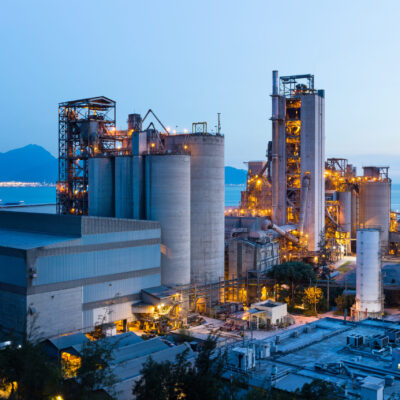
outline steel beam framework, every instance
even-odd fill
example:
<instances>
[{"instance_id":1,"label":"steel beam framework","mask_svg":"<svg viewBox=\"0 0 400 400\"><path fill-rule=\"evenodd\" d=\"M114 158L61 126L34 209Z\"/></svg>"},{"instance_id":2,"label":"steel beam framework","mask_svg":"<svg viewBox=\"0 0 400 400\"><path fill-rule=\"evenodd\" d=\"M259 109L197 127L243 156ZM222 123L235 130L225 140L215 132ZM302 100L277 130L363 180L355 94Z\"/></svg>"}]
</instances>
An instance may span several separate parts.
<instances>
[{"instance_id":1,"label":"steel beam framework","mask_svg":"<svg viewBox=\"0 0 400 400\"><path fill-rule=\"evenodd\" d=\"M121 146L117 145L122 140L115 132L116 116L116 102L105 97L98 97L59 103L59 175L57 185L57 214L88 215L88 159L92 157L103 157L118 153Z\"/></svg>"}]
</instances>

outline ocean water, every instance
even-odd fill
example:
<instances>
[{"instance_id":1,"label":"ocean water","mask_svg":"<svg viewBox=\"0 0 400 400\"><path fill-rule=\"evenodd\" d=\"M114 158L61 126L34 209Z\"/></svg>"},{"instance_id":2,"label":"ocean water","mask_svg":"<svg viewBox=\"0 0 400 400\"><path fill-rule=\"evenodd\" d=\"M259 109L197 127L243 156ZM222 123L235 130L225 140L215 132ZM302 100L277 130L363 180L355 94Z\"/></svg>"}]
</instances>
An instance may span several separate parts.
<instances>
[{"instance_id":1,"label":"ocean water","mask_svg":"<svg viewBox=\"0 0 400 400\"><path fill-rule=\"evenodd\" d=\"M26 204L55 203L56 201L56 191L55 187L0 187L0 198L2 202L0 204L23 202ZM241 191L245 190L245 185L225 185L225 206L235 206L239 204L241 196ZM391 200L392 202L392 210L400 210L400 184L392 184Z\"/></svg>"}]
</instances>

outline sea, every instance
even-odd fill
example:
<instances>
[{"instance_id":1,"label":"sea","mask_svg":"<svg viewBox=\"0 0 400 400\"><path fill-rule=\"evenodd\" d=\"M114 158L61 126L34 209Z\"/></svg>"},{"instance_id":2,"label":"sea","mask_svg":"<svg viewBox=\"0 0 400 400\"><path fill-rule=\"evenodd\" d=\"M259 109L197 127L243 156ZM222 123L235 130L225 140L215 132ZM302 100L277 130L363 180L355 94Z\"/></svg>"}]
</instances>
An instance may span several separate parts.
<instances>
[{"instance_id":1,"label":"sea","mask_svg":"<svg viewBox=\"0 0 400 400\"><path fill-rule=\"evenodd\" d=\"M56 201L56 187L0 187L0 205L3 205L7 203L19 203L27 205L55 203ZM245 190L245 185L225 185L225 206L236 206L239 204L241 196L241 191ZM392 184L391 199L392 204L391 206L392 210L400 210L400 184Z\"/></svg>"}]
</instances>

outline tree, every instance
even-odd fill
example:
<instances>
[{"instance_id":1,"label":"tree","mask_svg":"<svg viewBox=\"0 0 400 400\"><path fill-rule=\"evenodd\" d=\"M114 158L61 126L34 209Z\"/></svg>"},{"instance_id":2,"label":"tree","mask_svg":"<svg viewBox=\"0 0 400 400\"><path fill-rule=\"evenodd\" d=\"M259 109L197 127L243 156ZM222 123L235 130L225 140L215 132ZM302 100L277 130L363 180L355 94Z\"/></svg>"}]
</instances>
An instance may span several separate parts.
<instances>
[{"instance_id":1,"label":"tree","mask_svg":"<svg viewBox=\"0 0 400 400\"><path fill-rule=\"evenodd\" d=\"M324 266L328 264L328 263L332 261L332 249L328 242L326 238L326 233L324 229L320 232L318 247L319 249L318 266Z\"/></svg>"},{"instance_id":2,"label":"tree","mask_svg":"<svg viewBox=\"0 0 400 400\"><path fill-rule=\"evenodd\" d=\"M315 282L316 278L315 273L312 266L308 264L300 262L289 262L274 266L268 273L268 277L275 279L277 283L281 285L286 284L290 285L291 289L291 304L294 308L295 302L295 297L296 291L299 285L304 284L308 284L311 282Z\"/></svg>"},{"instance_id":3,"label":"tree","mask_svg":"<svg viewBox=\"0 0 400 400\"><path fill-rule=\"evenodd\" d=\"M304 290L304 302L310 306L313 304L315 313L317 313L317 303L322 299L323 295L323 294L322 290L318 287L309 287Z\"/></svg>"},{"instance_id":4,"label":"tree","mask_svg":"<svg viewBox=\"0 0 400 400\"><path fill-rule=\"evenodd\" d=\"M311 383L307 383L303 386L301 390L295 392L300 394L300 398L311 400L335 400L343 397L341 395L341 390L335 384L318 379L314 379Z\"/></svg>"},{"instance_id":5,"label":"tree","mask_svg":"<svg viewBox=\"0 0 400 400\"><path fill-rule=\"evenodd\" d=\"M188 361L186 352L178 356L175 363L168 361L158 363L149 358L141 370L141 377L135 384L133 388L133 393L137 400L145 400L149 399L162 400L175 400L184 398L188 400L194 400L207 399L211 400L228 399L236 399L240 383L236 378L229 381L223 380L223 375L226 370L226 354L216 349L216 339L210 336L203 344L198 356L193 364Z\"/></svg>"},{"instance_id":6,"label":"tree","mask_svg":"<svg viewBox=\"0 0 400 400\"><path fill-rule=\"evenodd\" d=\"M109 392L113 392L113 387L116 383L116 378L112 371L113 352L118 342L113 343L111 344L104 340L93 341L85 342L82 346L80 353L81 358L80 367L77 369L75 379L78 384L74 386L66 396L66 398L74 399L87 400L91 399L94 391L102 387L107 388Z\"/></svg>"},{"instance_id":7,"label":"tree","mask_svg":"<svg viewBox=\"0 0 400 400\"><path fill-rule=\"evenodd\" d=\"M343 315L346 309L349 315L350 313L350 309L353 305L355 301L355 296L353 295L347 295L343 294L338 296L335 300L335 302L337 306L338 312Z\"/></svg>"},{"instance_id":8,"label":"tree","mask_svg":"<svg viewBox=\"0 0 400 400\"><path fill-rule=\"evenodd\" d=\"M10 393L9 399L17 400L24 399L37 400L50 399L57 395L61 392L62 379L62 375L60 366L49 359L43 349L42 345L37 342L29 340L28 336L25 335L21 343L13 340L12 344L0 350L0 388L5 391Z\"/></svg>"},{"instance_id":9,"label":"tree","mask_svg":"<svg viewBox=\"0 0 400 400\"><path fill-rule=\"evenodd\" d=\"M186 375L190 369L190 363L187 361L185 353L178 355L175 363L169 361L165 361L160 363L155 362L150 356L144 365L141 371L142 375L140 379L135 385L133 389L133 393L137 400L151 399L154 400L177 400L183 397L184 392L183 383Z\"/></svg>"}]
</instances>

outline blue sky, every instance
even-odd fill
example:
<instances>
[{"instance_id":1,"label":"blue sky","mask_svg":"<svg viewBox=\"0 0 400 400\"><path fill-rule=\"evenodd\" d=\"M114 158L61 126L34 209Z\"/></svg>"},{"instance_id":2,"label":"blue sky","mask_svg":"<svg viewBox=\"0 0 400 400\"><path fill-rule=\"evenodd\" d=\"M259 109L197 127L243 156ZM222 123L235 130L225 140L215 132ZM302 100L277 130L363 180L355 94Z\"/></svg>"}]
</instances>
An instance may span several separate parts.
<instances>
[{"instance_id":1,"label":"blue sky","mask_svg":"<svg viewBox=\"0 0 400 400\"><path fill-rule=\"evenodd\" d=\"M218 112L222 113L222 130L226 137L226 164L242 168L242 161L264 158L267 141L271 138L270 112L271 71L276 68L283 75L313 72L317 88L326 89L326 156L353 156L360 165L375 162L395 164L400 178L400 163L396 159L399 145L400 41L400 2L396 0L307 1L229 0L90 1L28 1L2 0L0 18L1 83L0 110L1 121L0 152L32 143L42 145L55 155L57 151L57 106L58 102L103 94L117 101L118 126L122 129L126 127L127 114L131 112L145 113L151 107L164 123L179 130L190 129L193 121L208 121L209 126L215 126Z\"/></svg>"}]
</instances>

